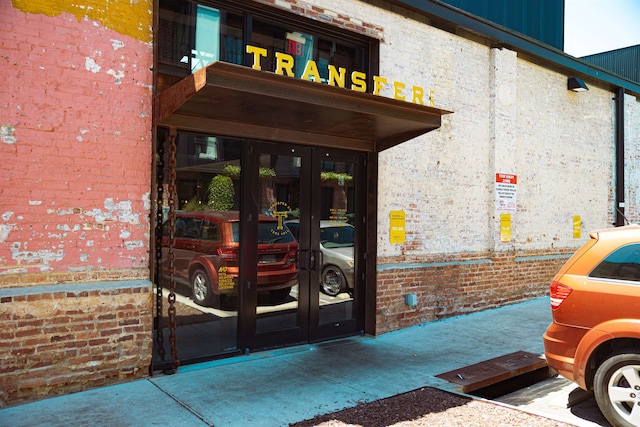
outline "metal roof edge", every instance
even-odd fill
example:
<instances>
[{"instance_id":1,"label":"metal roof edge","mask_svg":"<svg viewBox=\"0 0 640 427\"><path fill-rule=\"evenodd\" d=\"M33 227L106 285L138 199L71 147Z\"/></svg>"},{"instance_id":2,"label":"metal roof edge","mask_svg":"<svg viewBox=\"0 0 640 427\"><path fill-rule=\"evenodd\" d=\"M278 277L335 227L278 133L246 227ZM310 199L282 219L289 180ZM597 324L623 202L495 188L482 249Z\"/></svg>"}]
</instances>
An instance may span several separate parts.
<instances>
[{"instance_id":1,"label":"metal roof edge","mask_svg":"<svg viewBox=\"0 0 640 427\"><path fill-rule=\"evenodd\" d=\"M464 30L485 39L487 45L494 47L504 47L515 51L527 60L565 74L569 77L578 77L596 86L600 86L612 91L616 88L623 88L625 92L640 97L640 84L621 77L581 59L577 58L557 49L525 35L471 14L436 0L388 0L388 3L404 7L430 18L430 25L451 32L451 24L458 30ZM439 20L448 25L438 25Z\"/></svg>"}]
</instances>

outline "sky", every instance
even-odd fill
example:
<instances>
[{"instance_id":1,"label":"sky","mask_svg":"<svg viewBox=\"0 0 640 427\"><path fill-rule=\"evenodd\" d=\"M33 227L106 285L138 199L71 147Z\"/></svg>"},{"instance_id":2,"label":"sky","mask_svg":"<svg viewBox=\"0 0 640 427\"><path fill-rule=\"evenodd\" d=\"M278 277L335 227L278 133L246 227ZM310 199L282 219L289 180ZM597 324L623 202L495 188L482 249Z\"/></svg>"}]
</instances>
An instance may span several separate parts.
<instances>
[{"instance_id":1,"label":"sky","mask_svg":"<svg viewBox=\"0 0 640 427\"><path fill-rule=\"evenodd\" d=\"M565 0L565 28L564 51L572 56L579 57L640 44L640 0Z\"/></svg>"}]
</instances>

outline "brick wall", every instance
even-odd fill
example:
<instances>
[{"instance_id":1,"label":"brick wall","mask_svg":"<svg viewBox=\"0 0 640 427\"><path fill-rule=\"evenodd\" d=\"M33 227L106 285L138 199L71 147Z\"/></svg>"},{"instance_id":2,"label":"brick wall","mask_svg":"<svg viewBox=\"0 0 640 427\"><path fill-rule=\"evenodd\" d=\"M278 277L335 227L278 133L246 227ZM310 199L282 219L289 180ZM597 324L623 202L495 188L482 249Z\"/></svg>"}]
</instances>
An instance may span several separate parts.
<instances>
[{"instance_id":1,"label":"brick wall","mask_svg":"<svg viewBox=\"0 0 640 427\"><path fill-rule=\"evenodd\" d=\"M434 91L435 106L454 113L443 116L441 128L380 153L379 159L377 256L377 333L546 295L551 278L567 257L587 240L589 231L611 226L614 182L614 106L611 92L590 83L590 92L576 93L567 90L567 75L533 64L506 48L493 48L429 26L415 13L377 1L378 7L362 2L302 1L311 8L318 7L379 25L380 72L389 82L400 81ZM516 208L508 211L497 208L496 173L517 174ZM638 157L637 102L627 101L627 160ZM406 241L401 244L389 243L390 212L401 209L406 215ZM629 216L637 218L638 193L628 184L628 210ZM628 162L627 183L638 182L638 172L632 160ZM501 233L501 214L510 215L510 234L507 239ZM404 304L404 294L416 293L419 305L413 310ZM574 236L574 219L580 217L580 237ZM393 87L389 84L381 92L382 96L393 97Z\"/></svg>"},{"instance_id":2,"label":"brick wall","mask_svg":"<svg viewBox=\"0 0 640 427\"><path fill-rule=\"evenodd\" d=\"M149 200L151 174L152 86L152 0L85 0L77 3L60 0L0 1L0 64L4 83L0 87L0 209L0 320L3 326L0 336L0 406L148 374L151 354L151 288L149 284Z\"/></svg>"},{"instance_id":3,"label":"brick wall","mask_svg":"<svg viewBox=\"0 0 640 427\"><path fill-rule=\"evenodd\" d=\"M0 200L0 275L57 272L87 272L137 268L148 272L152 92L151 1L130 2L123 0L111 0L105 9L103 1L84 0L81 5L60 0L0 1L0 29L3 35L0 47L0 63L4 77L0 92L0 155L6 167L1 168L2 196Z\"/></svg>"},{"instance_id":4,"label":"brick wall","mask_svg":"<svg viewBox=\"0 0 640 427\"><path fill-rule=\"evenodd\" d=\"M376 320L379 334L422 323L440 320L446 318L520 302L546 295L552 278L569 256L569 252L544 253L539 251L522 253L508 252L498 253L452 254L445 257L441 256L426 257L412 262L398 262L378 265L378 283ZM405 298L406 294L416 294L417 304L414 308L406 304Z\"/></svg>"},{"instance_id":5,"label":"brick wall","mask_svg":"<svg viewBox=\"0 0 640 427\"><path fill-rule=\"evenodd\" d=\"M71 392L147 375L151 360L152 332L152 307L150 283L145 281L74 284L73 289L66 285L40 287L0 289L0 321L3 326L0 336L2 344L2 364L0 368L0 406Z\"/></svg>"}]
</instances>

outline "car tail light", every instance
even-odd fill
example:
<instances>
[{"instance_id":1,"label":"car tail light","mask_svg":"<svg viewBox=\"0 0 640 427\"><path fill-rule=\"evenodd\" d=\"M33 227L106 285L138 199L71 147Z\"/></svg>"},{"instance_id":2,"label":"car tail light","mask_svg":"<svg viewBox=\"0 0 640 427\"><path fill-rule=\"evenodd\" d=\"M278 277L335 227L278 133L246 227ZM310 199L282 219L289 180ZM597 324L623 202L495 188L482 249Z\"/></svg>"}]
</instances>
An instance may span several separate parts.
<instances>
[{"instance_id":1,"label":"car tail light","mask_svg":"<svg viewBox=\"0 0 640 427\"><path fill-rule=\"evenodd\" d=\"M553 281L550 286L550 301L552 309L557 309L567 298L572 292L572 288L556 281Z\"/></svg>"},{"instance_id":2,"label":"car tail light","mask_svg":"<svg viewBox=\"0 0 640 427\"><path fill-rule=\"evenodd\" d=\"M229 261L237 261L238 259L238 251L236 247L218 247L217 252L218 256L223 259Z\"/></svg>"},{"instance_id":3,"label":"car tail light","mask_svg":"<svg viewBox=\"0 0 640 427\"><path fill-rule=\"evenodd\" d=\"M289 249L286 255L285 260L285 265L288 266L297 262L297 246L293 246L295 247L289 247Z\"/></svg>"}]
</instances>

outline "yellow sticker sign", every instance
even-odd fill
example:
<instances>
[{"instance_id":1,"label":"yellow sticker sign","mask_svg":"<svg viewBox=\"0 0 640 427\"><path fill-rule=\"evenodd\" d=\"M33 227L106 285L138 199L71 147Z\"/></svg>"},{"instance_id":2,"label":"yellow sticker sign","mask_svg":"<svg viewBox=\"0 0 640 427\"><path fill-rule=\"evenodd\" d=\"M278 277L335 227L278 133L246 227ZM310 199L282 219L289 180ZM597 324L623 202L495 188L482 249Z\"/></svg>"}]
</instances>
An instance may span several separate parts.
<instances>
[{"instance_id":1,"label":"yellow sticker sign","mask_svg":"<svg viewBox=\"0 0 640 427\"><path fill-rule=\"evenodd\" d=\"M511 241L511 214L505 213L500 214L500 236L501 242L507 242Z\"/></svg>"},{"instance_id":2,"label":"yellow sticker sign","mask_svg":"<svg viewBox=\"0 0 640 427\"><path fill-rule=\"evenodd\" d=\"M227 274L227 266L221 266L218 270L218 290L232 289L234 286L233 277Z\"/></svg>"},{"instance_id":3,"label":"yellow sticker sign","mask_svg":"<svg viewBox=\"0 0 640 427\"><path fill-rule=\"evenodd\" d=\"M400 210L390 211L390 244L401 244L405 243L406 238L405 233L406 223L406 219L405 212Z\"/></svg>"},{"instance_id":4,"label":"yellow sticker sign","mask_svg":"<svg viewBox=\"0 0 640 427\"><path fill-rule=\"evenodd\" d=\"M577 239L581 238L581 217L577 215L573 217L573 237Z\"/></svg>"}]
</instances>

